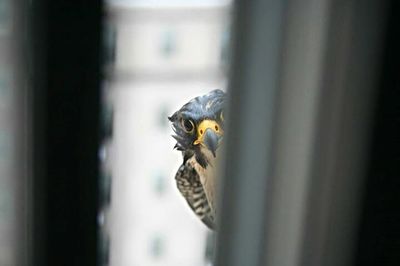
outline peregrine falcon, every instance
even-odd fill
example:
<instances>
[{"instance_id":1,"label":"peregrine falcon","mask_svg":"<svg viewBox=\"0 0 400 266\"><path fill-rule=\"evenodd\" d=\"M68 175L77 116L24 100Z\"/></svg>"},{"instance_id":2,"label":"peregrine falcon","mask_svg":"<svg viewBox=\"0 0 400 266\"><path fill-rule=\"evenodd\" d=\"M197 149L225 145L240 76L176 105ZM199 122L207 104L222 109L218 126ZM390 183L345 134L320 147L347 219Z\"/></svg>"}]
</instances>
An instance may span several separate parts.
<instances>
[{"instance_id":1,"label":"peregrine falcon","mask_svg":"<svg viewBox=\"0 0 400 266\"><path fill-rule=\"evenodd\" d=\"M216 165L224 132L224 121L223 110L226 94L221 90L214 90L205 95L196 97L184 105L169 118L171 122L175 135L173 135L177 142L174 148L182 152L183 159L183 163L179 168L175 177L178 189L193 211L208 228L215 230L216 204L215 190L216 188Z\"/></svg>"}]
</instances>

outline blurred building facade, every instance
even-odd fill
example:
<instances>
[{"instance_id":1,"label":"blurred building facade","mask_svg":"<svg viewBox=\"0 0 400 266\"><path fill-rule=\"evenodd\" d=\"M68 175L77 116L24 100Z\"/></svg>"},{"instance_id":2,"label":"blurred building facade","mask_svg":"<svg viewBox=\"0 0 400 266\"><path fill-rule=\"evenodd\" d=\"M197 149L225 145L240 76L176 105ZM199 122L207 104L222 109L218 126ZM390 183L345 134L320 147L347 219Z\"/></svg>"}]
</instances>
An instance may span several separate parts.
<instances>
[{"instance_id":1,"label":"blurred building facade","mask_svg":"<svg viewBox=\"0 0 400 266\"><path fill-rule=\"evenodd\" d=\"M170 125L166 118L192 98L216 88L225 88L225 65L230 3L226 1L109 1L108 6L108 15L105 27L105 67L104 98L105 122L108 134L99 153L103 161L102 172L102 182L105 186L103 195L107 199L99 216L99 221L103 228L102 247L107 254L103 254L103 265L121 266L136 265L194 265L210 265L206 246L208 230L193 214L176 188L174 176L182 160L180 152L173 150L174 142Z\"/></svg>"}]
</instances>

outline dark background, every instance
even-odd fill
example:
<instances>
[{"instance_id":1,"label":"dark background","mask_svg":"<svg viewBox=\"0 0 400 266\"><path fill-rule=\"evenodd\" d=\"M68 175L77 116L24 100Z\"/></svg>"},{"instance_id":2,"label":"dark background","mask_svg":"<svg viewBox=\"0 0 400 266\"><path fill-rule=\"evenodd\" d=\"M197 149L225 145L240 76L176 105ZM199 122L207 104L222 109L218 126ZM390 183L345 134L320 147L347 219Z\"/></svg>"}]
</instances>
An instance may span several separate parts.
<instances>
[{"instance_id":1,"label":"dark background","mask_svg":"<svg viewBox=\"0 0 400 266\"><path fill-rule=\"evenodd\" d=\"M384 43L380 83L377 93L375 115L373 125L369 164L367 170L368 171L363 201L358 246L356 254L356 265L399 265L400 261L400 138L400 57L399 51L400 45L399 38L400 34L399 27L399 1L391 1L388 10L388 21Z\"/></svg>"},{"instance_id":2,"label":"dark background","mask_svg":"<svg viewBox=\"0 0 400 266\"><path fill-rule=\"evenodd\" d=\"M31 16L32 69L32 81L34 85L33 102L33 134L33 168L34 172L33 193L34 204L33 219L33 254L34 265L97 265L97 232L98 166L97 154L99 139L99 120L100 108L99 104L102 6L100 0L86 1L59 1L44 0L42 1L33 1L28 12Z\"/></svg>"}]
</instances>

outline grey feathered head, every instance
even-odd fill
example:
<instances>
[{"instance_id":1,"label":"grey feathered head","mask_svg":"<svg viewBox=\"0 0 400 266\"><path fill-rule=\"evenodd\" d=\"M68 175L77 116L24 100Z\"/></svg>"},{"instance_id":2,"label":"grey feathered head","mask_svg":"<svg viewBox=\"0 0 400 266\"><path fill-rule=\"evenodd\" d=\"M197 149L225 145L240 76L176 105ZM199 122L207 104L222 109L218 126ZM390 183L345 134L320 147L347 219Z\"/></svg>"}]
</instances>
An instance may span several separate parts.
<instances>
[{"instance_id":1,"label":"grey feathered head","mask_svg":"<svg viewBox=\"0 0 400 266\"><path fill-rule=\"evenodd\" d=\"M201 152L201 147L204 147L211 151L214 155L218 146L219 141L223 135L224 127L223 107L225 102L226 94L221 90L214 90L205 95L196 97L184 105L168 119L172 122L172 126L175 134L173 136L177 141L175 148L183 152L185 157L195 154L198 161L204 168L207 166L207 162Z\"/></svg>"}]
</instances>

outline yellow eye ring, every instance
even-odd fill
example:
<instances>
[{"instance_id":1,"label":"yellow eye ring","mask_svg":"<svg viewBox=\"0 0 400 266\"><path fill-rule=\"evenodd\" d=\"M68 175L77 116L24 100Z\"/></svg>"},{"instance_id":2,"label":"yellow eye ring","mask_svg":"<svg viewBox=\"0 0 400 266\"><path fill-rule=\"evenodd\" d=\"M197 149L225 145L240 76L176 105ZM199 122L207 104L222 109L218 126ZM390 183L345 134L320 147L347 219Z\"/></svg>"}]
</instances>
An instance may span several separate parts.
<instances>
[{"instance_id":1,"label":"yellow eye ring","mask_svg":"<svg viewBox=\"0 0 400 266\"><path fill-rule=\"evenodd\" d=\"M181 119L181 123L182 127L186 133L191 133L193 132L195 127L193 121L189 119Z\"/></svg>"}]
</instances>

